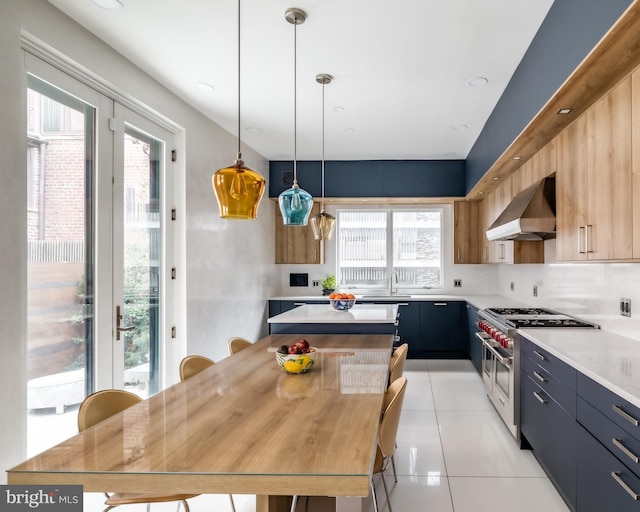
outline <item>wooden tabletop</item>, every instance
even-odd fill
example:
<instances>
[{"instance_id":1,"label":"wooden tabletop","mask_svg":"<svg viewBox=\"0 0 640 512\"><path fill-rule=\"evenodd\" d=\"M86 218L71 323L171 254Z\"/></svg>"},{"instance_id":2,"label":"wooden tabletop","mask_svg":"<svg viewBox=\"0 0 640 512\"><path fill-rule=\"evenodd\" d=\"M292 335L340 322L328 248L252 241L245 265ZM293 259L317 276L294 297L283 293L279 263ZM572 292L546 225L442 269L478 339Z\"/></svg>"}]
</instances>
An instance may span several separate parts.
<instances>
[{"instance_id":1,"label":"wooden tabletop","mask_svg":"<svg viewBox=\"0 0 640 512\"><path fill-rule=\"evenodd\" d=\"M277 365L273 351L275 347L296 342L302 335L272 335L187 380L173 386L34 457L8 471L8 484L83 484L86 492L101 491L196 493L228 493L270 495L367 496L368 492L384 386L386 382L384 364L388 364L392 343L392 335L304 335L311 345L319 348L317 362L307 374L287 375Z\"/></svg>"}]
</instances>

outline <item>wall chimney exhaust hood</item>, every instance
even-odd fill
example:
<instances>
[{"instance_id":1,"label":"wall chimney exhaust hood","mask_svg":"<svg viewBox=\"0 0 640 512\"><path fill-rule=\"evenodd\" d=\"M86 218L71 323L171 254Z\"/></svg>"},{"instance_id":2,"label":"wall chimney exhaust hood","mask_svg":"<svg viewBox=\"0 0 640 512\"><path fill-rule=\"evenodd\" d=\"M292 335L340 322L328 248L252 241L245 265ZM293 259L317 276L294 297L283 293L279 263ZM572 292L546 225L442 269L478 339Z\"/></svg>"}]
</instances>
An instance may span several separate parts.
<instances>
[{"instance_id":1,"label":"wall chimney exhaust hood","mask_svg":"<svg viewBox=\"0 0 640 512\"><path fill-rule=\"evenodd\" d=\"M486 235L489 240L515 240L536 241L555 238L555 178L548 177L538 182L519 193L499 216L487 231Z\"/></svg>"}]
</instances>

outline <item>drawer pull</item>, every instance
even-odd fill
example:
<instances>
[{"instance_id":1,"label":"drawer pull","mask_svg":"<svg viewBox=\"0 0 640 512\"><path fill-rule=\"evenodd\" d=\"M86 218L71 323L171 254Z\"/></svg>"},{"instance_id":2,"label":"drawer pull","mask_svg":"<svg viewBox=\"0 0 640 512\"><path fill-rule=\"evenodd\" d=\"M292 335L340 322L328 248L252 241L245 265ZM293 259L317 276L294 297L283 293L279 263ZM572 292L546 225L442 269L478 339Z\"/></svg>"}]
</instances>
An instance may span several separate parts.
<instances>
[{"instance_id":1,"label":"drawer pull","mask_svg":"<svg viewBox=\"0 0 640 512\"><path fill-rule=\"evenodd\" d=\"M541 396L539 392L535 391L533 393L534 397L542 404L545 405L549 402Z\"/></svg>"},{"instance_id":2,"label":"drawer pull","mask_svg":"<svg viewBox=\"0 0 640 512\"><path fill-rule=\"evenodd\" d=\"M446 306L449 304L445 302L436 302L432 304L435 306Z\"/></svg>"},{"instance_id":3,"label":"drawer pull","mask_svg":"<svg viewBox=\"0 0 640 512\"><path fill-rule=\"evenodd\" d=\"M626 447L624 445L621 439L616 438L612 438L612 443L621 451L634 462L637 463L635 464L640 463L640 458L637 456L630 450Z\"/></svg>"},{"instance_id":4,"label":"drawer pull","mask_svg":"<svg viewBox=\"0 0 640 512\"><path fill-rule=\"evenodd\" d=\"M307 304L304 302L294 302L294 306L302 306Z\"/></svg>"},{"instance_id":5,"label":"drawer pull","mask_svg":"<svg viewBox=\"0 0 640 512\"><path fill-rule=\"evenodd\" d=\"M547 382L547 379L539 373L536 371L533 372L533 373L537 380L543 383Z\"/></svg>"},{"instance_id":6,"label":"drawer pull","mask_svg":"<svg viewBox=\"0 0 640 512\"><path fill-rule=\"evenodd\" d=\"M533 352L540 360L545 361L546 359L546 358L543 354L539 352L534 350Z\"/></svg>"},{"instance_id":7,"label":"drawer pull","mask_svg":"<svg viewBox=\"0 0 640 512\"><path fill-rule=\"evenodd\" d=\"M639 426L640 422L635 418L626 412L621 407L617 405L612 405L612 409L621 416L635 426Z\"/></svg>"},{"instance_id":8,"label":"drawer pull","mask_svg":"<svg viewBox=\"0 0 640 512\"><path fill-rule=\"evenodd\" d=\"M612 470L611 475L616 482L636 501L640 500L640 495L636 493L621 479L620 472L613 471Z\"/></svg>"}]
</instances>

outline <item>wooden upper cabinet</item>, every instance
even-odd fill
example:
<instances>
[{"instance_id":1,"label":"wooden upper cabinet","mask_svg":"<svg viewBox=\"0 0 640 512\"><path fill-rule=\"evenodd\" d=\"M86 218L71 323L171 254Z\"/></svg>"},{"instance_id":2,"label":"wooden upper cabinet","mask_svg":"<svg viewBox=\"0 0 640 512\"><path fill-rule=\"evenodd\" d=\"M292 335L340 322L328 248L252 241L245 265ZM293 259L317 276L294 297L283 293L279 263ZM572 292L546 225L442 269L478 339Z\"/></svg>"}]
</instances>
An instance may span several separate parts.
<instances>
[{"instance_id":1,"label":"wooden upper cabinet","mask_svg":"<svg viewBox=\"0 0 640 512\"><path fill-rule=\"evenodd\" d=\"M481 257L481 242L480 235L484 236L484 231L481 231L482 225L482 220L480 216L480 201L456 201L454 204L454 247L453 256L454 264L477 264L482 262Z\"/></svg>"},{"instance_id":2,"label":"wooden upper cabinet","mask_svg":"<svg viewBox=\"0 0 640 512\"><path fill-rule=\"evenodd\" d=\"M584 248L587 217L587 127L586 116L581 116L557 137L557 161L558 171L556 175L556 256L558 261L579 261L587 259L587 254Z\"/></svg>"},{"instance_id":3,"label":"wooden upper cabinet","mask_svg":"<svg viewBox=\"0 0 640 512\"><path fill-rule=\"evenodd\" d=\"M617 85L563 132L558 137L558 171L556 176L557 196L557 260L562 261L578 261L587 260L602 261L632 259L633 229L632 225L633 209L631 151L631 78L628 77Z\"/></svg>"},{"instance_id":4,"label":"wooden upper cabinet","mask_svg":"<svg viewBox=\"0 0 640 512\"><path fill-rule=\"evenodd\" d=\"M275 209L275 264L315 264L324 263L324 252L321 246L321 242L314 239L313 233L310 223L306 226L284 226L280 210L277 206ZM314 203L310 216L320 213L320 203Z\"/></svg>"},{"instance_id":5,"label":"wooden upper cabinet","mask_svg":"<svg viewBox=\"0 0 640 512\"><path fill-rule=\"evenodd\" d=\"M601 260L628 259L632 257L632 183L631 160L631 78L629 77L619 84L593 106L587 113L587 140L588 202L586 240L588 259Z\"/></svg>"},{"instance_id":6,"label":"wooden upper cabinet","mask_svg":"<svg viewBox=\"0 0 640 512\"><path fill-rule=\"evenodd\" d=\"M632 175L633 215L633 259L640 259L640 68L631 75L632 95L632 107L631 111L632 115L632 127L631 131L632 137Z\"/></svg>"}]
</instances>

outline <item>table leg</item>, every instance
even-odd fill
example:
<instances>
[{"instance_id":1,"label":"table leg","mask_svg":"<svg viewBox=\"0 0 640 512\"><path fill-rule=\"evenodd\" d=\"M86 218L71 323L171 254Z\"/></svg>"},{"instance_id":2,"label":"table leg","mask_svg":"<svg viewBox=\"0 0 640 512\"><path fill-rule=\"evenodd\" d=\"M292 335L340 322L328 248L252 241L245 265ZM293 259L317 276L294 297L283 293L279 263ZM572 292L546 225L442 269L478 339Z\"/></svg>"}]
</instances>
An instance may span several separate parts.
<instances>
[{"instance_id":1,"label":"table leg","mask_svg":"<svg viewBox=\"0 0 640 512\"><path fill-rule=\"evenodd\" d=\"M291 496L258 495L256 495L256 512L289 512L291 505Z\"/></svg>"}]
</instances>

